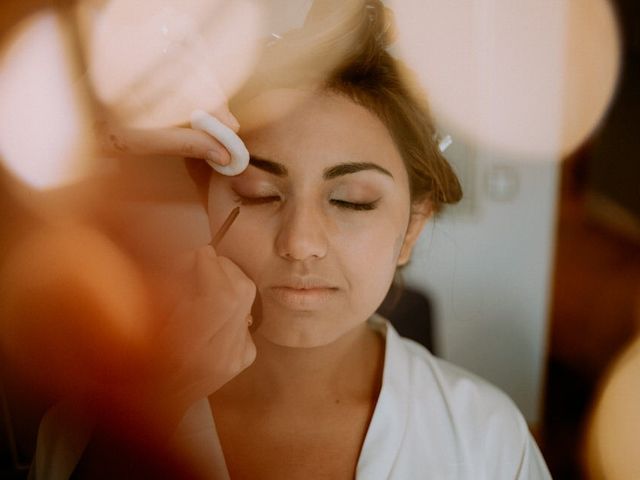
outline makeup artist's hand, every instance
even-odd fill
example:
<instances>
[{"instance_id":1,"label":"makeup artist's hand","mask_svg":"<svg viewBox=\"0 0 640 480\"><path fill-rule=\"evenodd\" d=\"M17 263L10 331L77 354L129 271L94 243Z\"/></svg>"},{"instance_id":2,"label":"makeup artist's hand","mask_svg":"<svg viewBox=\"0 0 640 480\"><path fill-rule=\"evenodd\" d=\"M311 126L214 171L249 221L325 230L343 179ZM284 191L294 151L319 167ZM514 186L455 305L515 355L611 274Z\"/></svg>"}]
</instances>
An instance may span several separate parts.
<instances>
[{"instance_id":1,"label":"makeup artist's hand","mask_svg":"<svg viewBox=\"0 0 640 480\"><path fill-rule=\"evenodd\" d=\"M80 468L89 473L78 478L121 478L125 475L103 474L114 462L113 452L142 454L167 478L200 478L184 474L185 468L200 468L188 463L191 457L178 449L167 447L177 426L187 409L195 402L206 397L248 366L255 357L255 348L248 330L248 318L256 292L254 284L228 259L216 256L212 247L206 246L196 251L183 275L165 284L99 230L79 224L67 224L59 227L42 228L27 235L5 260L0 273L0 353L9 366L17 368L21 378L56 401L69 402L75 410L96 418L96 430ZM169 316L169 308L177 297L167 298L181 284L189 286ZM172 474L171 468L179 468L180 475Z\"/></svg>"},{"instance_id":2,"label":"makeup artist's hand","mask_svg":"<svg viewBox=\"0 0 640 480\"><path fill-rule=\"evenodd\" d=\"M163 388L172 396L178 410L186 409L197 400L207 397L250 365L255 358L256 350L249 331L251 309L256 293L256 286L229 258L217 256L211 245L197 249L194 256L187 260L190 266L184 274L177 277L188 286L160 334L159 344L163 353L157 372L162 375Z\"/></svg>"},{"instance_id":3,"label":"makeup artist's hand","mask_svg":"<svg viewBox=\"0 0 640 480\"><path fill-rule=\"evenodd\" d=\"M228 165L231 159L230 155L223 145L213 137L204 132L185 127L172 127L156 129L141 129L129 128L108 120L98 120L95 129L99 144L104 151L113 154L129 154L145 156L162 155L207 159L221 165ZM239 129L239 124L237 120L225 105L211 114L236 133Z\"/></svg>"},{"instance_id":4,"label":"makeup artist's hand","mask_svg":"<svg viewBox=\"0 0 640 480\"><path fill-rule=\"evenodd\" d=\"M256 291L253 282L230 260L216 255L211 246L202 247L194 254L181 276L166 275L168 282L151 281L136 262L100 231L78 225L66 225L60 228L46 228L28 235L4 262L0 278L3 308L0 318L0 350L23 375L48 394L58 399L94 398L96 413L133 409L149 411L150 421L177 422L192 403L211 394L249 365L255 359L255 347L250 336L248 321ZM179 297L172 293L185 283L189 286Z\"/></svg>"}]
</instances>

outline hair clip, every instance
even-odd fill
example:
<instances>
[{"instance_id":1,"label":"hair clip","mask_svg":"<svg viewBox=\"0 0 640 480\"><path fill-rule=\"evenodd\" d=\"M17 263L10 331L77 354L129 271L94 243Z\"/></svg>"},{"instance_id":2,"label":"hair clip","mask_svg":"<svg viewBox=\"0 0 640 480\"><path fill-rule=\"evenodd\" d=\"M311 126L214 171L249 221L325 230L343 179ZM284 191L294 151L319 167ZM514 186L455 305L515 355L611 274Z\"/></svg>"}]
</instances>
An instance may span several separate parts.
<instances>
[{"instance_id":1,"label":"hair clip","mask_svg":"<svg viewBox=\"0 0 640 480\"><path fill-rule=\"evenodd\" d=\"M439 133L435 132L432 136L433 141L437 143L439 151L443 154L449 147L453 142L452 136L448 134L443 137L441 137Z\"/></svg>"},{"instance_id":2,"label":"hair clip","mask_svg":"<svg viewBox=\"0 0 640 480\"><path fill-rule=\"evenodd\" d=\"M444 137L439 139L438 143L438 147L441 153L444 153L449 147L453 142L452 137L448 134Z\"/></svg>"}]
</instances>

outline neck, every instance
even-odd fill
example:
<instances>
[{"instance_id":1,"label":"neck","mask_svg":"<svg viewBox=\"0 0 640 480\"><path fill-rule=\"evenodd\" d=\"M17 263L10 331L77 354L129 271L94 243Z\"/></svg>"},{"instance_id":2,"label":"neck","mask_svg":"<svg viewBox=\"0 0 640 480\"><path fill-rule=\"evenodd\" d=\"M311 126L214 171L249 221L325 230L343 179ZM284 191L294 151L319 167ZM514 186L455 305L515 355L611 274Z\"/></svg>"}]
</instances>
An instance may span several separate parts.
<instances>
[{"instance_id":1,"label":"neck","mask_svg":"<svg viewBox=\"0 0 640 480\"><path fill-rule=\"evenodd\" d=\"M255 363L219 391L222 395L234 398L235 403L240 397L248 401L297 403L301 401L352 400L369 400L372 396L376 397L379 391L383 362L384 346L381 336L369 328L367 324L363 323L330 344L311 348L301 348L285 347L271 342L258 334L253 337L257 348L257 355Z\"/></svg>"}]
</instances>

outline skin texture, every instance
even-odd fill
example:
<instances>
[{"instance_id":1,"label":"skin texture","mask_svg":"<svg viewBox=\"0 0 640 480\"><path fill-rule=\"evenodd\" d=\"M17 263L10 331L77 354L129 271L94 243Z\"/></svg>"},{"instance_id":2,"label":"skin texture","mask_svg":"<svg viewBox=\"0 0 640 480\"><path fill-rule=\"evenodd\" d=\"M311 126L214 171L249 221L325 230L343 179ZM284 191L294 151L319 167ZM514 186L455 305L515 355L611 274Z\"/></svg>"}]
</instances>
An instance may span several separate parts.
<instances>
[{"instance_id":1,"label":"skin texture","mask_svg":"<svg viewBox=\"0 0 640 480\"><path fill-rule=\"evenodd\" d=\"M374 114L344 97L328 93L293 90L275 90L262 95L252 102L241 117L243 128L241 134L252 156L278 163L287 174L275 174L252 165L241 175L229 179L213 173L210 186L209 209L212 229L216 228L233 207L242 204L240 216L218 249L218 253L232 259L256 284L259 300L254 316L259 326L255 334L279 345L294 347L313 347L331 343L367 319L381 303L390 285L397 265L406 262L413 244L426 218L422 214L411 215L408 177L401 158L387 130ZM326 172L339 164L354 163L372 163L389 173L374 168L325 179ZM342 202L365 204L375 202L372 209L354 209ZM303 293L282 287L318 287L326 287Z\"/></svg>"}]
</instances>

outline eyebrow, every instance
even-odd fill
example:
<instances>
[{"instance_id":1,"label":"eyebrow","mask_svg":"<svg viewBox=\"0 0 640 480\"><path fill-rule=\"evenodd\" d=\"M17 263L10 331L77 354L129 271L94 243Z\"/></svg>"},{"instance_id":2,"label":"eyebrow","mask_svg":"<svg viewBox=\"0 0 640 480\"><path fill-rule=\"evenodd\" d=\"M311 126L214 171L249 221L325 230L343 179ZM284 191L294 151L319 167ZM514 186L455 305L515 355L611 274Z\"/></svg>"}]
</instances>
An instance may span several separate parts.
<instances>
[{"instance_id":1,"label":"eyebrow","mask_svg":"<svg viewBox=\"0 0 640 480\"><path fill-rule=\"evenodd\" d=\"M374 163L368 162L353 162L349 163L343 163L327 168L323 172L323 179L328 180L341 176L356 173L361 171L372 170L376 171L393 178L393 175L386 169ZM250 155L250 165L279 177L284 177L288 175L288 171L285 166L277 162L253 155Z\"/></svg>"},{"instance_id":2,"label":"eyebrow","mask_svg":"<svg viewBox=\"0 0 640 480\"><path fill-rule=\"evenodd\" d=\"M371 170L379 172L392 178L393 180L393 175L386 169L374 163L368 162L354 162L352 163L343 163L328 168L323 171L323 178L326 180L332 179L337 177L362 171Z\"/></svg>"},{"instance_id":3,"label":"eyebrow","mask_svg":"<svg viewBox=\"0 0 640 480\"><path fill-rule=\"evenodd\" d=\"M250 165L279 177L284 177L288 175L288 171L286 167L279 163L253 155L250 155Z\"/></svg>"}]
</instances>

